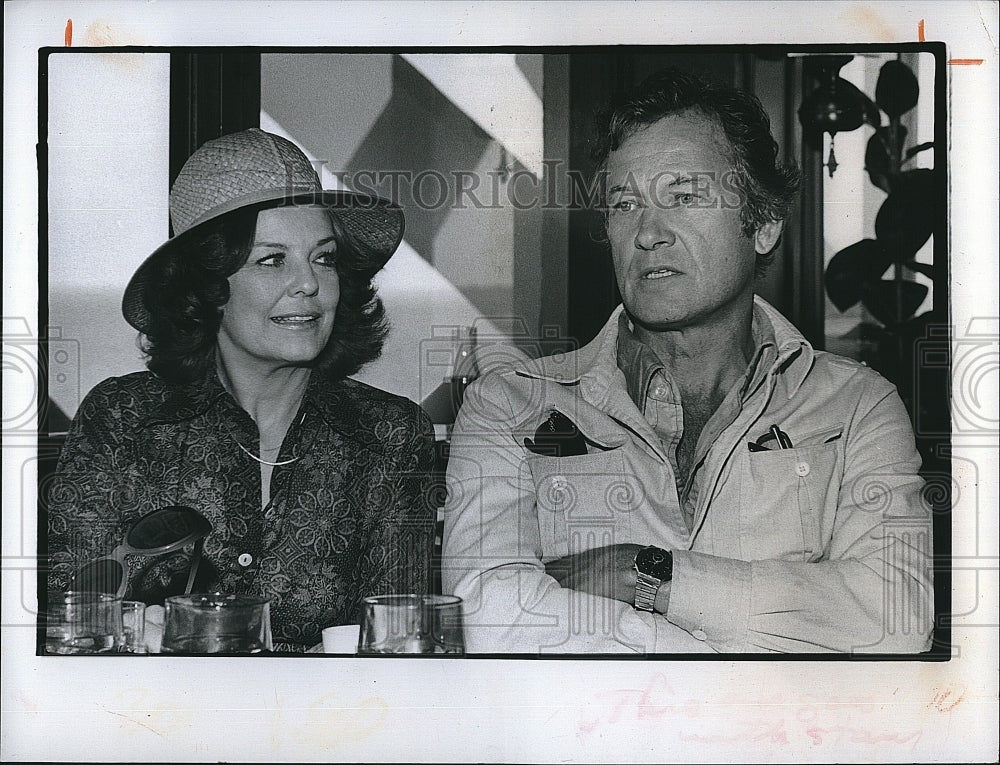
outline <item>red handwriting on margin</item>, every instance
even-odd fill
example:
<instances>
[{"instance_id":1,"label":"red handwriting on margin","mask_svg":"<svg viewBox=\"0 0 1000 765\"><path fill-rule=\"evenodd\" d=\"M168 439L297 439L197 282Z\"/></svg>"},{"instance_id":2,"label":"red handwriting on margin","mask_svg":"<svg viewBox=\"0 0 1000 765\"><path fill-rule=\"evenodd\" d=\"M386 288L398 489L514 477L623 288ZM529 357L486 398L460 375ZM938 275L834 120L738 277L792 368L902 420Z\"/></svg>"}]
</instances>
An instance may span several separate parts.
<instances>
[{"instance_id":1,"label":"red handwriting on margin","mask_svg":"<svg viewBox=\"0 0 1000 765\"><path fill-rule=\"evenodd\" d=\"M921 18L918 22L918 42L925 42L925 20Z\"/></svg>"},{"instance_id":2,"label":"red handwriting on margin","mask_svg":"<svg viewBox=\"0 0 1000 765\"><path fill-rule=\"evenodd\" d=\"M956 708L965 698L966 688L964 684L959 687L951 686L943 690L935 689L936 693L927 706L932 707L941 712L950 712Z\"/></svg>"},{"instance_id":3,"label":"red handwriting on margin","mask_svg":"<svg viewBox=\"0 0 1000 765\"><path fill-rule=\"evenodd\" d=\"M715 731L675 730L679 740L686 743L713 744L757 743L774 746L789 746L794 740L818 746L853 744L883 744L916 746L923 736L920 730L886 730L855 719L867 704L865 699L808 703L780 697L755 701L739 698L729 699L732 714L723 714L725 727L718 730L720 706L714 705L707 716L704 701L678 695L662 674L653 674L643 688L620 689L594 694L595 706L575 707L577 736L582 738L610 726L683 717L695 724L710 722ZM937 692L930 705L947 712L962 700L962 688ZM834 713L843 720L826 723L820 717ZM562 714L574 710L564 709L553 714Z\"/></svg>"},{"instance_id":4,"label":"red handwriting on margin","mask_svg":"<svg viewBox=\"0 0 1000 765\"><path fill-rule=\"evenodd\" d=\"M716 744L735 743L743 741L756 742L763 742L780 745L789 745L788 735L784 720L770 721L762 719L737 721L741 731L731 734L705 734L678 732L679 739L686 743L690 742L710 744Z\"/></svg>"},{"instance_id":5,"label":"red handwriting on margin","mask_svg":"<svg viewBox=\"0 0 1000 765\"><path fill-rule=\"evenodd\" d=\"M663 674L653 674L644 688L620 689L599 693L594 696L606 711L578 722L578 736L590 735L600 727L628 722L663 719L672 715L683 715L688 718L699 718L702 712L700 701L694 698L680 699ZM741 741L767 742L786 746L789 742L784 722L764 719L753 715L752 719L737 721L738 730L730 734L702 734L679 732L681 741L703 743L729 743Z\"/></svg>"},{"instance_id":6,"label":"red handwriting on margin","mask_svg":"<svg viewBox=\"0 0 1000 765\"><path fill-rule=\"evenodd\" d=\"M665 702L665 697L674 698L675 693L663 674L654 674L643 689L624 689L602 692L596 695L597 699L611 706L610 711L579 723L579 734L588 734L603 724L613 724L626 720L658 719L675 710L674 706Z\"/></svg>"},{"instance_id":7,"label":"red handwriting on margin","mask_svg":"<svg viewBox=\"0 0 1000 765\"><path fill-rule=\"evenodd\" d=\"M72 19L68 19L66 23L64 34L64 44L67 48L72 46L72 38L73 28Z\"/></svg>"},{"instance_id":8,"label":"red handwriting on margin","mask_svg":"<svg viewBox=\"0 0 1000 765\"><path fill-rule=\"evenodd\" d=\"M914 745L920 739L921 733L917 731L906 733L879 733L869 730L852 726L837 725L827 728L812 726L806 728L805 732L812 740L813 745L823 745L825 736L835 736L838 744L843 742L845 736L849 742L869 744L882 743L895 743L904 744L913 741Z\"/></svg>"}]
</instances>

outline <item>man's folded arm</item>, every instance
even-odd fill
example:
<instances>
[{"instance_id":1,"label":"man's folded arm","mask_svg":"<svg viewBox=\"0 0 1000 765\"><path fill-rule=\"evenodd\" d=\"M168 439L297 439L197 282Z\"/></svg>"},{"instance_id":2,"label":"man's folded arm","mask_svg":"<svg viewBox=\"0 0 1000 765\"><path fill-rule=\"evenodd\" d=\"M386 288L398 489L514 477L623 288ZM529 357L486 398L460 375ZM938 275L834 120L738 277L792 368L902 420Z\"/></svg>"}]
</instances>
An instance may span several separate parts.
<instances>
[{"instance_id":1,"label":"man's folded arm","mask_svg":"<svg viewBox=\"0 0 1000 765\"><path fill-rule=\"evenodd\" d=\"M533 482L522 449L513 432L511 410L499 385L487 378L470 387L452 435L448 468L442 573L443 589L464 598L467 648L470 652L521 653L701 652L713 650L657 614L639 613L628 603L562 588L544 569Z\"/></svg>"}]
</instances>

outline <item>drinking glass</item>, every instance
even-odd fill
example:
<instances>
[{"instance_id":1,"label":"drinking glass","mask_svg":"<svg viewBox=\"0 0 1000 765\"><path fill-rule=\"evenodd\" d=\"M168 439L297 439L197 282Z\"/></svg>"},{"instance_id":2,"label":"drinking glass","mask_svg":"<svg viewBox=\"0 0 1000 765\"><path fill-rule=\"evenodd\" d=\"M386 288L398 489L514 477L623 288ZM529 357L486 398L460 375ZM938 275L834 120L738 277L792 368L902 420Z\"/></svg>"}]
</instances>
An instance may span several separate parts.
<instances>
[{"instance_id":1,"label":"drinking glass","mask_svg":"<svg viewBox=\"0 0 1000 765\"><path fill-rule=\"evenodd\" d=\"M66 655L113 653L119 649L123 640L123 630L121 600L113 595L105 593L72 591L61 593L50 593L46 613L46 653Z\"/></svg>"},{"instance_id":2,"label":"drinking glass","mask_svg":"<svg viewBox=\"0 0 1000 765\"><path fill-rule=\"evenodd\" d=\"M462 599L454 596L405 594L364 597L361 629L357 653L364 655L407 654L464 654L464 640L462 622Z\"/></svg>"},{"instance_id":3,"label":"drinking glass","mask_svg":"<svg viewBox=\"0 0 1000 765\"><path fill-rule=\"evenodd\" d=\"M252 654L272 650L272 644L268 599L221 593L211 593L170 597L165 600L165 621L161 647L161 653L188 654Z\"/></svg>"},{"instance_id":4,"label":"drinking glass","mask_svg":"<svg viewBox=\"0 0 1000 765\"><path fill-rule=\"evenodd\" d=\"M125 653L142 654L147 653L145 638L145 617L146 603L139 601L125 600L121 602L123 629L123 638L120 650Z\"/></svg>"}]
</instances>

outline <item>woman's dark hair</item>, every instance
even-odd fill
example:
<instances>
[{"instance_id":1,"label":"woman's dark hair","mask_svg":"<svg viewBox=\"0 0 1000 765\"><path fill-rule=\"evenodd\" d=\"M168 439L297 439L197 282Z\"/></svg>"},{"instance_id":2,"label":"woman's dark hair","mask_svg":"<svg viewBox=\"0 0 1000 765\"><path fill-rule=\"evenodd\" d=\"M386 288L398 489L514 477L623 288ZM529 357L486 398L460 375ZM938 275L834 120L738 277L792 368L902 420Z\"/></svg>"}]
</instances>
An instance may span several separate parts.
<instances>
[{"instance_id":1,"label":"woman's dark hair","mask_svg":"<svg viewBox=\"0 0 1000 765\"><path fill-rule=\"evenodd\" d=\"M144 301L151 317L151 326L141 339L141 347L147 355L146 367L160 378L182 384L198 379L214 367L216 342L224 306L229 298L228 278L245 264L252 248L258 213L262 206L239 209L200 226L181 237L164 255L158 278L145 290ZM356 372L366 363L378 358L388 330L384 308L371 281L378 269L370 266L379 260L369 248L346 231L332 211L330 216L337 244L337 266L340 294L331 337L313 365L333 379L340 379Z\"/></svg>"},{"instance_id":2,"label":"woman's dark hair","mask_svg":"<svg viewBox=\"0 0 1000 765\"><path fill-rule=\"evenodd\" d=\"M623 102L613 106L599 116L601 130L593 151L598 177L603 176L610 153L618 149L624 141L640 130L669 115L689 110L698 110L720 125L728 141L733 172L733 186L742 194L741 219L743 234L751 238L765 223L785 220L799 186L799 171L778 162L778 146L770 133L770 121L758 99L747 91L710 82L671 67L651 75L626 96ZM758 256L758 267L764 266L771 256Z\"/></svg>"}]
</instances>

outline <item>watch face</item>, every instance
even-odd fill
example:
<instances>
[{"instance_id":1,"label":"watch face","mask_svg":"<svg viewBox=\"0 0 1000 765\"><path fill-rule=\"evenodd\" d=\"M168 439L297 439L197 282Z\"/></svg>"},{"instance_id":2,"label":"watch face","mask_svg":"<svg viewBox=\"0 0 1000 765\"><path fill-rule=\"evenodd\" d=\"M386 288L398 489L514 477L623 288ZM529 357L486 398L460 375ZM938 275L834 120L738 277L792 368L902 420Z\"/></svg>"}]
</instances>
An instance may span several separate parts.
<instances>
[{"instance_id":1,"label":"watch face","mask_svg":"<svg viewBox=\"0 0 1000 765\"><path fill-rule=\"evenodd\" d=\"M636 567L643 573L655 576L664 581L671 579L672 569L672 556L668 551L655 547L646 547L639 551L635 559Z\"/></svg>"},{"instance_id":2,"label":"watch face","mask_svg":"<svg viewBox=\"0 0 1000 765\"><path fill-rule=\"evenodd\" d=\"M644 565L654 566L659 564L666 560L666 551L659 548L651 547L647 547L640 551L637 561Z\"/></svg>"}]
</instances>

